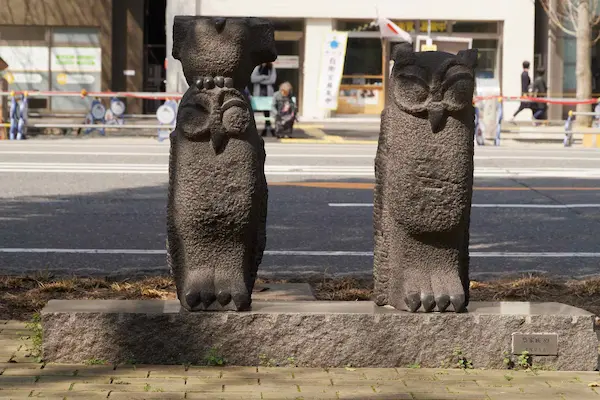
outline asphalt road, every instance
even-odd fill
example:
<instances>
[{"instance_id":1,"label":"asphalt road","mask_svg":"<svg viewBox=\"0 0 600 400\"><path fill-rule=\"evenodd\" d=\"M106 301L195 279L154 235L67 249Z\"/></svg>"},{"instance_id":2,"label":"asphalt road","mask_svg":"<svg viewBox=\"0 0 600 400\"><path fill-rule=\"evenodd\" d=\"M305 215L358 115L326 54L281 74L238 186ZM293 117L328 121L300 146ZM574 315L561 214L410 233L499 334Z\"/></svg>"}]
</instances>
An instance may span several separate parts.
<instances>
[{"instance_id":1,"label":"asphalt road","mask_svg":"<svg viewBox=\"0 0 600 400\"><path fill-rule=\"evenodd\" d=\"M148 274L166 271L164 248L168 143L159 144L150 139L67 139L0 142L0 274L27 273L46 270L63 274L98 274L115 275ZM600 274L600 151L547 147L477 148L474 202L471 232L472 274L475 278L538 271L564 276L577 277ZM267 174L270 186L267 254L260 271L262 275L343 274L370 275L372 268L372 195L374 144L319 144L275 143L269 140L267 147Z\"/></svg>"}]
</instances>

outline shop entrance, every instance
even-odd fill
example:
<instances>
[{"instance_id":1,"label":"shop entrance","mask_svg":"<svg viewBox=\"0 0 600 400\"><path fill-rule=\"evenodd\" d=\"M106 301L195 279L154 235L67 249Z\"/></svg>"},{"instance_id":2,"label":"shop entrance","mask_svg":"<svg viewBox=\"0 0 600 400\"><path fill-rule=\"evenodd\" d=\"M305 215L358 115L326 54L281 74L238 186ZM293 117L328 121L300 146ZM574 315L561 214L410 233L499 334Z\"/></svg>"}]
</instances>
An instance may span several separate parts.
<instances>
[{"instance_id":1,"label":"shop entrance","mask_svg":"<svg viewBox=\"0 0 600 400\"><path fill-rule=\"evenodd\" d=\"M391 57L394 46L399 42L392 39L381 39L378 27L367 20L337 20L335 29L348 32L347 51L336 114L380 114L384 107L389 83L389 76L393 62ZM475 48L479 50L477 67L475 72L477 78L501 79L500 59L502 23L498 21L453 21L399 20L393 22L412 36L416 51L421 51L421 44L425 44L428 31L437 50L455 54L462 49Z\"/></svg>"},{"instance_id":2,"label":"shop entrance","mask_svg":"<svg viewBox=\"0 0 600 400\"><path fill-rule=\"evenodd\" d=\"M385 59L380 36L378 32L349 32L343 73L336 114L355 114L378 115L382 112L384 105L384 65Z\"/></svg>"},{"instance_id":3,"label":"shop entrance","mask_svg":"<svg viewBox=\"0 0 600 400\"><path fill-rule=\"evenodd\" d=\"M433 48L437 51L442 51L454 54L457 54L459 51L471 48L472 44L472 39L458 37L454 38L446 37L432 37L432 42ZM392 56L394 49L400 42L400 40L386 39L383 44L383 48L386 56L386 60L384 64L385 70L385 94L390 90L389 83L392 81L388 78L391 75L394 63ZM430 51L426 44L427 40L426 36L419 35L414 40L414 47L415 51Z\"/></svg>"},{"instance_id":4,"label":"shop entrance","mask_svg":"<svg viewBox=\"0 0 600 400\"><path fill-rule=\"evenodd\" d=\"M287 81L293 86L293 94L296 98L297 105L301 106L302 88L302 56L304 53L304 19L272 19L275 31L274 33L276 49L278 54L278 58L274 63L277 75L277 79L274 88L276 92L280 84Z\"/></svg>"}]
</instances>

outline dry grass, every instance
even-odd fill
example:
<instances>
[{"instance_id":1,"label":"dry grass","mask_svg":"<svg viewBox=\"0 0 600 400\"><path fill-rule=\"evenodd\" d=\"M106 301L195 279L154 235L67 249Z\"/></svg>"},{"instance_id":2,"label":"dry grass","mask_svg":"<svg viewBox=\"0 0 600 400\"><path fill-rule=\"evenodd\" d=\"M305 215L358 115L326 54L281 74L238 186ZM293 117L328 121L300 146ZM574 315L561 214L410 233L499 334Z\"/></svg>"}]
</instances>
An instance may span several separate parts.
<instances>
[{"instance_id":1,"label":"dry grass","mask_svg":"<svg viewBox=\"0 0 600 400\"><path fill-rule=\"evenodd\" d=\"M39 311L50 299L176 299L175 288L172 278L163 276L117 281L101 278L56 278L50 275L23 276L0 276L0 320L12 319L21 320L28 320L34 312ZM600 278L567 281L555 280L542 276L531 275L518 278L483 282L471 281L471 300L476 301L535 301L558 302L580 307L600 316ZM318 300L362 301L371 299L373 287L371 279L344 278L334 279L327 278L309 281ZM258 280L257 284L295 282L300 280Z\"/></svg>"},{"instance_id":2,"label":"dry grass","mask_svg":"<svg viewBox=\"0 0 600 400\"><path fill-rule=\"evenodd\" d=\"M591 278L583 280L555 280L540 276L527 276L511 280L502 280L487 282L471 282L471 297L473 301L531 301L558 302L578 307L589 311L600 316L600 277Z\"/></svg>"},{"instance_id":3,"label":"dry grass","mask_svg":"<svg viewBox=\"0 0 600 400\"><path fill-rule=\"evenodd\" d=\"M339 301L347 301L368 300L371 298L373 290L373 285L372 280L351 278L344 278L340 279L327 279L317 282L311 282L311 285L318 300Z\"/></svg>"},{"instance_id":4,"label":"dry grass","mask_svg":"<svg viewBox=\"0 0 600 400\"><path fill-rule=\"evenodd\" d=\"M34 312L39 311L50 299L175 299L175 285L169 277L153 277L127 281L113 281L102 278L80 278L76 277L64 278L56 278L50 275L37 275L33 276L0 276L0 320L12 319L21 320L28 320Z\"/></svg>"}]
</instances>

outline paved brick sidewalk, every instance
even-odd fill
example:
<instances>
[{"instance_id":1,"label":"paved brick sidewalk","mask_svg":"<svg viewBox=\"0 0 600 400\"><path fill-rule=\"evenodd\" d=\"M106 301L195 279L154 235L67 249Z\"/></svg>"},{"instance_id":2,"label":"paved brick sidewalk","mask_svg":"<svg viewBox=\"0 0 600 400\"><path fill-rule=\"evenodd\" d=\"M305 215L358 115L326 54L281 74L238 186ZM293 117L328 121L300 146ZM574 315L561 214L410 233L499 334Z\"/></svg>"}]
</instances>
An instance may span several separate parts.
<instances>
[{"instance_id":1,"label":"paved brick sidewalk","mask_svg":"<svg viewBox=\"0 0 600 400\"><path fill-rule=\"evenodd\" d=\"M331 369L244 367L225 367L221 368L201 367L134 365L88 365L40 364L35 362L29 351L32 342L22 336L27 333L24 323L0 320L0 399L46 398L53 399L216 399L356 399L419 399L436 400L459 399L463 400L518 399L530 400L571 399L575 400L600 399L600 388L590 387L590 383L600 381L598 372L539 372L442 369Z\"/></svg>"}]
</instances>

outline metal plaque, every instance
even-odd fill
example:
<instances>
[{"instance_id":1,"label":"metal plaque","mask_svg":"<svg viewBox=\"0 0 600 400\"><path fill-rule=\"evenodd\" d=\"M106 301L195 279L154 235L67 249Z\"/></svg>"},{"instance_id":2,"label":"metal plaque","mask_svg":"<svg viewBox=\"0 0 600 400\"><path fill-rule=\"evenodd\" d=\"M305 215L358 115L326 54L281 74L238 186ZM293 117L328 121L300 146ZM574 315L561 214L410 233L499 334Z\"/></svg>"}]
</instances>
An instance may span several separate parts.
<instances>
[{"instance_id":1,"label":"metal plaque","mask_svg":"<svg viewBox=\"0 0 600 400\"><path fill-rule=\"evenodd\" d=\"M554 333L512 333L512 354L520 354L524 351L526 351L531 355L558 355L558 334Z\"/></svg>"}]
</instances>

